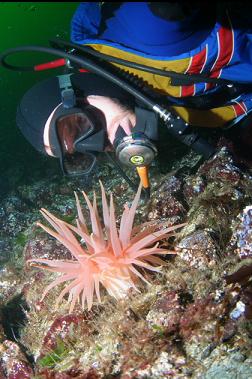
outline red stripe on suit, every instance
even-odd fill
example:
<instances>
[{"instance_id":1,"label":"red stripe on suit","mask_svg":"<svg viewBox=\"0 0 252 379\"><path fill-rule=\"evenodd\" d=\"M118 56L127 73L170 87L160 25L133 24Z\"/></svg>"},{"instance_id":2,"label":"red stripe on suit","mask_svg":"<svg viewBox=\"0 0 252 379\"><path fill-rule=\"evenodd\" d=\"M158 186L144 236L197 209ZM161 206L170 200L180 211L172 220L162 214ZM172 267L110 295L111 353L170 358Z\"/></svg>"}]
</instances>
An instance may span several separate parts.
<instances>
[{"instance_id":1,"label":"red stripe on suit","mask_svg":"<svg viewBox=\"0 0 252 379\"><path fill-rule=\"evenodd\" d=\"M204 49L194 56L192 57L189 68L187 69L186 73L191 74L196 74L201 72L205 64L207 57L207 51L206 46ZM195 92L195 85L188 85L186 86L182 86L181 93L181 95L182 97L187 96L193 96Z\"/></svg>"},{"instance_id":2,"label":"red stripe on suit","mask_svg":"<svg viewBox=\"0 0 252 379\"><path fill-rule=\"evenodd\" d=\"M234 105L233 106L234 110L236 114L236 118L237 117L244 114L245 112L246 114L246 104L245 106L244 102L239 102L241 103L238 103Z\"/></svg>"},{"instance_id":3,"label":"red stripe on suit","mask_svg":"<svg viewBox=\"0 0 252 379\"><path fill-rule=\"evenodd\" d=\"M220 76L222 68L227 65L230 61L233 55L234 47L234 43L233 32L231 24L229 25L231 26L223 26L219 29L218 34L218 53L217 58L215 62L210 71L211 71L210 77L214 78L218 78ZM208 82L207 84L206 89L209 89L216 85Z\"/></svg>"}]
</instances>

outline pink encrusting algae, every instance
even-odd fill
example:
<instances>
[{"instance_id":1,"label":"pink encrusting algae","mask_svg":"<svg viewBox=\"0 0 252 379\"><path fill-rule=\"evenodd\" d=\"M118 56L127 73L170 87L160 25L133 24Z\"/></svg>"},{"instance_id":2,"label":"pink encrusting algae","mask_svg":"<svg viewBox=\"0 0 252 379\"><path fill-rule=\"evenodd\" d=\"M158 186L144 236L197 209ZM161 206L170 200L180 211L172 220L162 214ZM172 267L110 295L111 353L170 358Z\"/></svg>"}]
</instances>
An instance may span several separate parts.
<instances>
[{"instance_id":1,"label":"pink encrusting algae","mask_svg":"<svg viewBox=\"0 0 252 379\"><path fill-rule=\"evenodd\" d=\"M166 263L156 255L174 254L174 252L158 247L158 241L176 234L175 230L186 224L181 224L164 228L156 232L157 226L143 224L133 228L134 219L141 192L141 185L139 187L131 207L125 206L118 231L117 227L112 193L110 197L110 207L108 205L103 185L100 183L102 196L103 226L100 220L95 195L92 205L86 194L82 193L89 209L92 231L91 235L88 230L77 194L75 194L78 215L76 227L56 217L46 210L42 208L41 213L54 229L53 230L40 223L37 224L66 247L71 253L74 259L69 261L42 259L32 259L28 261L33 266L62 274L47 286L42 296L42 300L51 289L64 282L69 282L59 295L56 302L57 307L65 295L69 293L68 300L71 314L77 301L81 300L82 308L87 303L88 311L92 307L95 293L99 302L101 302L100 289L100 283L110 295L117 299L123 298L131 287L138 291L136 284L141 280L148 283L143 273L143 269L160 272L160 266ZM78 240L74 233L80 238Z\"/></svg>"}]
</instances>

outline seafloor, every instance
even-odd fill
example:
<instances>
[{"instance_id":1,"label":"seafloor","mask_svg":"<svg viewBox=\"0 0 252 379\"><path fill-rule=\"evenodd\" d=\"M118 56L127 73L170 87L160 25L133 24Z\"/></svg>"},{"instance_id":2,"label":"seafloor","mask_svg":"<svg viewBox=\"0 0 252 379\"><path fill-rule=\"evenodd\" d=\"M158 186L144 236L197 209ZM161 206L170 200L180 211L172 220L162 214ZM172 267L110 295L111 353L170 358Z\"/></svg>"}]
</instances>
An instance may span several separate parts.
<instances>
[{"instance_id":1,"label":"seafloor","mask_svg":"<svg viewBox=\"0 0 252 379\"><path fill-rule=\"evenodd\" d=\"M169 171L161 174L158 166L151 167L152 190L151 201L139 203L135 224L149 220L168 221L173 224L188 222L172 242L176 255L168 255L161 274L147 274L151 285L143 285L140 294L132 290L125 299L117 302L104 292L101 304L95 303L90 311L83 311L79 305L72 314L68 314L69 306L64 298L59 308L55 311L55 300L61 288L49 292L44 301L40 301L43 290L56 274L30 267L26 262L30 258L71 259L69 252L58 242L36 226L35 222L42 219L38 209L44 207L65 221L74 223L76 212L73 190L84 190L91 197L94 189L100 202L99 180L103 181L107 194L113 191L119 220L124 204L133 200L134 192L120 176L111 163L103 162L90 177L71 180L52 175L30 184L20 184L2 199L0 209L0 262L1 266L0 293L0 379L52 379L141 378L160 379L164 378L241 379L252 378L252 358L251 351L252 325L252 169L235 157L226 146L222 146L211 160L198 164L199 157L191 151L174 163ZM164 239L160 246L168 245Z\"/></svg>"}]
</instances>

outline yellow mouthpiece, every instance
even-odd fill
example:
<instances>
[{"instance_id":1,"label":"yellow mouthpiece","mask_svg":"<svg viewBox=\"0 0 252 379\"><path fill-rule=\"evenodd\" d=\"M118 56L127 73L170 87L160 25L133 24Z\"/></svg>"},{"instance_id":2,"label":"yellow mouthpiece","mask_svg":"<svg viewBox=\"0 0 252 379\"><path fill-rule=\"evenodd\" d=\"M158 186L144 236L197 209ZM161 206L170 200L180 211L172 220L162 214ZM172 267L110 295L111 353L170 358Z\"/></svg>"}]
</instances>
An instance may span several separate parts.
<instances>
[{"instance_id":1,"label":"yellow mouthpiece","mask_svg":"<svg viewBox=\"0 0 252 379\"><path fill-rule=\"evenodd\" d=\"M136 168L142 184L145 189L149 189L150 188L150 184L148 174L148 166L137 166Z\"/></svg>"}]
</instances>

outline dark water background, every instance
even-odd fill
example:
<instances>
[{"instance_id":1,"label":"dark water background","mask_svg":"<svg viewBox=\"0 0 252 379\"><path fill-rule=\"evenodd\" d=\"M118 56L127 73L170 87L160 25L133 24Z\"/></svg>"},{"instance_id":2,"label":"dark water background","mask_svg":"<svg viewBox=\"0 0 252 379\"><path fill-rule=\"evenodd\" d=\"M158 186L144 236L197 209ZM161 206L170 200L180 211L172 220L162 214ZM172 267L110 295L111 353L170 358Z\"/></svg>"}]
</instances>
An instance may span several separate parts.
<instances>
[{"instance_id":1,"label":"dark water background","mask_svg":"<svg viewBox=\"0 0 252 379\"><path fill-rule=\"evenodd\" d=\"M22 96L28 88L37 82L47 77L58 74L61 71L55 70L51 70L40 73L28 72L17 72L8 70L0 67L0 112L1 116L0 127L0 194L16 186L16 184L24 181L29 182L35 180L37 176L47 175L47 170L54 169L60 173L56 160L44 157L35 151L26 141L16 126L15 118L17 105ZM74 12L80 2L44 2L15 2L11 3L5 2L0 2L0 53L7 49L23 45L38 45L49 46L49 40L53 38L57 37L69 40L70 32L70 22ZM25 54L21 53L9 58L9 62L17 65L21 64L30 65L55 59L55 57L35 53Z\"/></svg>"}]
</instances>

